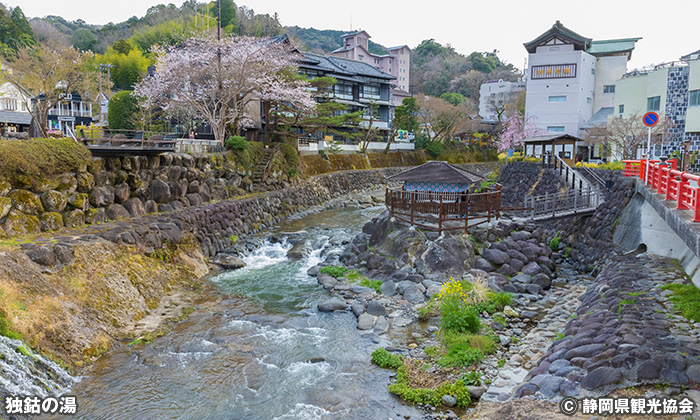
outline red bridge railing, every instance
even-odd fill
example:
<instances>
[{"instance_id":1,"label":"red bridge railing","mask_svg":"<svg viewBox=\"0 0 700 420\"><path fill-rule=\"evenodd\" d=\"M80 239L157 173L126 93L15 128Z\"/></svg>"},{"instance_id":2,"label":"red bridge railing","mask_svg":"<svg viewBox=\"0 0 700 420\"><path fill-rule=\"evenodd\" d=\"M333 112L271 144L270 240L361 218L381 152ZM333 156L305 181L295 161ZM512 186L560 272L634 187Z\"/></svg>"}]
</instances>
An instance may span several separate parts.
<instances>
[{"instance_id":1,"label":"red bridge railing","mask_svg":"<svg viewBox=\"0 0 700 420\"><path fill-rule=\"evenodd\" d=\"M664 195L666 201L673 201L677 202L676 209L681 210L690 210L693 215L692 222L700 222L700 176L677 170L677 160L673 159L664 163L660 161L651 160L649 167L649 177L646 176L646 160L629 160L623 161L625 168L623 172L623 176L634 177L638 177L644 182L651 187L651 190Z\"/></svg>"}]
</instances>

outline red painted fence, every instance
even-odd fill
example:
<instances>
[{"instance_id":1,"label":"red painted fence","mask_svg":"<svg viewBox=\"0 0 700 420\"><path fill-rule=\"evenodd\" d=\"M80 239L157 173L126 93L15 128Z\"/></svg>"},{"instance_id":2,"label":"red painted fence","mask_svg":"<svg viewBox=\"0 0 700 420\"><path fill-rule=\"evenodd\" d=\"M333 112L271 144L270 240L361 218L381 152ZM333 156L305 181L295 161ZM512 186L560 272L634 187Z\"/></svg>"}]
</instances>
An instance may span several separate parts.
<instances>
[{"instance_id":1,"label":"red painted fence","mask_svg":"<svg viewBox=\"0 0 700 420\"><path fill-rule=\"evenodd\" d=\"M690 210L693 214L692 222L700 222L700 176L677 170L677 160L673 159L664 163L660 161L650 160L648 179L646 176L646 160L624 160L625 168L623 172L623 176L634 177L639 177L643 183L646 178L647 180L646 184L651 186L651 190L664 195L666 201L673 201L677 202L676 208L680 210Z\"/></svg>"}]
</instances>

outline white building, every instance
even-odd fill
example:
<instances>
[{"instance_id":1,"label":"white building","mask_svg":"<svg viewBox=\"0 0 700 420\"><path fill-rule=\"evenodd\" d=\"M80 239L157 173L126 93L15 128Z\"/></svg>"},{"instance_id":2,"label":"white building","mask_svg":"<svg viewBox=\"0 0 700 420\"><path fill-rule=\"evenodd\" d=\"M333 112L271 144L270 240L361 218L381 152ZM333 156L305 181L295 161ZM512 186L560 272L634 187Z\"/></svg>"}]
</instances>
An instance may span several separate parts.
<instances>
[{"instance_id":1,"label":"white building","mask_svg":"<svg viewBox=\"0 0 700 420\"><path fill-rule=\"evenodd\" d=\"M534 116L538 128L551 133L563 133L582 138L581 131L589 120L596 121L609 114L614 104L615 88L615 81L625 74L626 67L636 43L640 38L597 41L583 37L570 30L557 21L552 28L532 41L524 44L529 54L529 71L526 89L526 114Z\"/></svg>"},{"instance_id":2,"label":"white building","mask_svg":"<svg viewBox=\"0 0 700 420\"><path fill-rule=\"evenodd\" d=\"M505 104L514 102L517 98L526 88L525 82L521 81L515 82L506 82L502 80L490 80L480 86L479 115L486 121L493 122L498 121L497 108L503 107Z\"/></svg>"},{"instance_id":3,"label":"white building","mask_svg":"<svg viewBox=\"0 0 700 420\"><path fill-rule=\"evenodd\" d=\"M0 84L0 130L7 136L11 133L27 132L29 130L32 118L27 108L27 104L29 101L29 97L28 93L8 82Z\"/></svg>"}]
</instances>

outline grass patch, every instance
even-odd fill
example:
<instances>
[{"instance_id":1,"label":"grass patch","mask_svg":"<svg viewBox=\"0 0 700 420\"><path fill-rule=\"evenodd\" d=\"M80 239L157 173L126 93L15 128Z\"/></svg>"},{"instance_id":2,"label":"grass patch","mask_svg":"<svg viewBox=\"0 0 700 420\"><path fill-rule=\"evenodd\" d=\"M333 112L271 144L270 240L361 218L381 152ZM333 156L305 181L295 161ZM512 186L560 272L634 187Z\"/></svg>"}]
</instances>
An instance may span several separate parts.
<instances>
[{"instance_id":1,"label":"grass patch","mask_svg":"<svg viewBox=\"0 0 700 420\"><path fill-rule=\"evenodd\" d=\"M397 381L389 386L389 391L397 395L402 398L407 402L414 404L423 404L438 407L442 405L442 397L445 395L453 395L456 399L458 407L467 407L471 402L470 394L467 387L463 381L457 381L453 384L446 382L435 385L433 375L428 374L420 369L421 365L417 360L407 365L403 365L397 369Z\"/></svg>"},{"instance_id":2,"label":"grass patch","mask_svg":"<svg viewBox=\"0 0 700 420\"><path fill-rule=\"evenodd\" d=\"M320 269L320 273L328 274L335 278L341 277L347 274L348 273L348 269L346 267L342 266L325 266Z\"/></svg>"},{"instance_id":3,"label":"grass patch","mask_svg":"<svg viewBox=\"0 0 700 420\"><path fill-rule=\"evenodd\" d=\"M130 346L135 346L141 344L148 344L167 333L167 329L159 329L152 332L146 332L141 336L133 340L133 341L127 344Z\"/></svg>"},{"instance_id":4,"label":"grass patch","mask_svg":"<svg viewBox=\"0 0 700 420\"><path fill-rule=\"evenodd\" d=\"M496 348L495 340L489 335L479 335L463 334L451 332L444 332L442 339L443 345L447 348L447 352L438 360L438 364L445 367L452 366L462 366L467 367L475 363L480 363L483 361L485 354L490 354L495 352Z\"/></svg>"},{"instance_id":5,"label":"grass patch","mask_svg":"<svg viewBox=\"0 0 700 420\"><path fill-rule=\"evenodd\" d=\"M622 300L618 305L618 309L617 313L619 314L621 311L624 305L636 303L635 302L634 300Z\"/></svg>"},{"instance_id":6,"label":"grass patch","mask_svg":"<svg viewBox=\"0 0 700 420\"><path fill-rule=\"evenodd\" d=\"M352 270L348 272L345 277L349 280L352 281L364 278L357 270Z\"/></svg>"},{"instance_id":7,"label":"grass patch","mask_svg":"<svg viewBox=\"0 0 700 420\"><path fill-rule=\"evenodd\" d=\"M674 284L661 285L661 290L670 290L674 293L668 298L674 305L675 309L681 312L682 316L687 319L691 319L696 322L700 322L700 290L692 284Z\"/></svg>"},{"instance_id":8,"label":"grass patch","mask_svg":"<svg viewBox=\"0 0 700 420\"><path fill-rule=\"evenodd\" d=\"M382 284L383 283L379 280L372 280L365 278L363 278L360 282L360 286L368 287L374 290L378 293L380 292L380 288Z\"/></svg>"}]
</instances>

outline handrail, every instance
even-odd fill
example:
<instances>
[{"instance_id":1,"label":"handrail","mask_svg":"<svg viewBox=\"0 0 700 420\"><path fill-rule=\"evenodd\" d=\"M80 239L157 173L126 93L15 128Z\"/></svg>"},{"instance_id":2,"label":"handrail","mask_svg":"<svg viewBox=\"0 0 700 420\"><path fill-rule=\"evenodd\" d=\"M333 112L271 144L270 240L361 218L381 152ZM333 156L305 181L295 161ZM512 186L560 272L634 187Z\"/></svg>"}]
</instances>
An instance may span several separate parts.
<instances>
[{"instance_id":1,"label":"handrail","mask_svg":"<svg viewBox=\"0 0 700 420\"><path fill-rule=\"evenodd\" d=\"M593 172L591 168L585 166L581 166L580 169L594 179L595 182L601 186L606 186L606 184L604 180L594 172Z\"/></svg>"},{"instance_id":2,"label":"handrail","mask_svg":"<svg viewBox=\"0 0 700 420\"><path fill-rule=\"evenodd\" d=\"M646 160L629 160L623 161L625 168L623 175L627 177L637 177L651 187L651 190L664 195L665 201L677 201L676 210L690 210L692 213L692 222L700 222L700 176L677 170L677 160L673 159L665 162L651 160L649 167L649 177L646 176Z\"/></svg>"},{"instance_id":3,"label":"handrail","mask_svg":"<svg viewBox=\"0 0 700 420\"><path fill-rule=\"evenodd\" d=\"M567 184L570 182L573 189L577 188L577 182L578 180L578 189L584 189L584 183L587 187L589 185L588 181L579 176L577 179L575 171L564 161L558 156L550 154L542 154L542 167L549 169L558 170L560 175L565 179Z\"/></svg>"},{"instance_id":4,"label":"handrail","mask_svg":"<svg viewBox=\"0 0 700 420\"><path fill-rule=\"evenodd\" d=\"M387 188L385 203L392 216L416 226L440 232L447 230L464 229L466 235L468 228L491 221L491 217L500 218L501 185L495 183L488 192L477 193L414 191L391 189ZM461 222L456 226L446 226L446 222ZM482 219L478 222L470 225L469 220ZM438 225L421 224L420 221L427 221Z\"/></svg>"}]
</instances>

